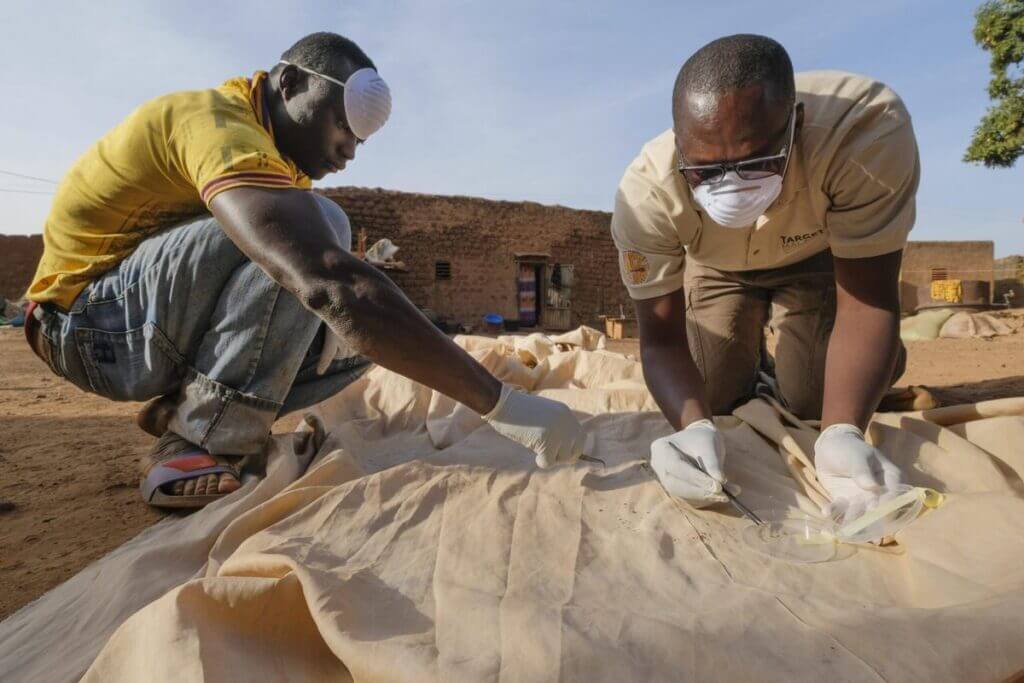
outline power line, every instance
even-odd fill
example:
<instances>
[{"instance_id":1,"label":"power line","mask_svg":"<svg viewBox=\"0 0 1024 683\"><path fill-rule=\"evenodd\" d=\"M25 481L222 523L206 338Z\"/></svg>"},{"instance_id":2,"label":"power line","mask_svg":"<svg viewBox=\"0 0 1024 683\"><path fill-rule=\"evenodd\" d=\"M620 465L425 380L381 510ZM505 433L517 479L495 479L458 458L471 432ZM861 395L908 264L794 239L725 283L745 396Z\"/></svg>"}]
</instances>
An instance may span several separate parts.
<instances>
[{"instance_id":1,"label":"power line","mask_svg":"<svg viewBox=\"0 0 1024 683\"><path fill-rule=\"evenodd\" d=\"M51 179L28 175L10 171L0 170L0 174L31 180L49 183L56 185L59 184L58 181L51 180Z\"/></svg>"},{"instance_id":2,"label":"power line","mask_svg":"<svg viewBox=\"0 0 1024 683\"><path fill-rule=\"evenodd\" d=\"M25 190L4 188L0 188L0 192L9 193L33 194L40 195L53 195L56 193L52 191L45 191Z\"/></svg>"}]
</instances>

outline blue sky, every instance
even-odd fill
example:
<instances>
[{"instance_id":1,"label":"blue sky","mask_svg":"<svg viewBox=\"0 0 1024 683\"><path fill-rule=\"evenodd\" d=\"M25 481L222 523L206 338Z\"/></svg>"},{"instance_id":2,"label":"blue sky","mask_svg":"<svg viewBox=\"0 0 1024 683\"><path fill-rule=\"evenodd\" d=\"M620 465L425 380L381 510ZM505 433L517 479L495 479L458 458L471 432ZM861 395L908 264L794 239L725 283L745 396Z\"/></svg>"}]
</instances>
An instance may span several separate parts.
<instances>
[{"instance_id":1,"label":"blue sky","mask_svg":"<svg viewBox=\"0 0 1024 683\"><path fill-rule=\"evenodd\" d=\"M886 82L903 96L913 116L921 150L923 172L914 239L994 239L997 255L1024 253L1024 163L1005 171L963 164L961 156L987 104L988 57L971 40L975 0L862 0L855 2L487 2L460 0L403 0L288 2L28 2L7 0L0 35L0 57L5 65L5 104L0 110L0 170L58 179L78 155L140 102L169 91L211 87L230 77L269 67L296 38L319 29L346 34L365 47L393 88L394 110L390 124L361 149L355 164L319 185L347 184L432 193L473 195L608 210L621 173L643 143L670 125L670 91L676 71L688 55L710 39L734 32L756 32L774 37L787 47L797 70L835 68L867 74ZM48 210L50 195L3 192L0 233L39 233ZM52 186L0 175L0 189L46 191Z\"/></svg>"}]
</instances>

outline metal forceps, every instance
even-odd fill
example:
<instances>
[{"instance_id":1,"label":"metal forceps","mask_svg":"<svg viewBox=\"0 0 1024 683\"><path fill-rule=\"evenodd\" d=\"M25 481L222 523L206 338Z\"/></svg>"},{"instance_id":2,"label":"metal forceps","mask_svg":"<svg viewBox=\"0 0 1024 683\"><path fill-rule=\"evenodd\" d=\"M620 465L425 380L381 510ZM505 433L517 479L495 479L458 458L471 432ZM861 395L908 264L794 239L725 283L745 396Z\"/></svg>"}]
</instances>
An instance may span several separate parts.
<instances>
[{"instance_id":1,"label":"metal forceps","mask_svg":"<svg viewBox=\"0 0 1024 683\"><path fill-rule=\"evenodd\" d=\"M584 461L601 465L602 469L606 467L606 464L604 460L591 456L584 454L579 456L579 459Z\"/></svg>"},{"instance_id":2,"label":"metal forceps","mask_svg":"<svg viewBox=\"0 0 1024 683\"><path fill-rule=\"evenodd\" d=\"M724 486L722 486L722 490L733 506L745 517L753 522L757 525L764 525L763 521ZM701 459L693 457L685 453L673 443L668 442L671 447L682 457L702 472L707 475L708 473Z\"/></svg>"}]
</instances>

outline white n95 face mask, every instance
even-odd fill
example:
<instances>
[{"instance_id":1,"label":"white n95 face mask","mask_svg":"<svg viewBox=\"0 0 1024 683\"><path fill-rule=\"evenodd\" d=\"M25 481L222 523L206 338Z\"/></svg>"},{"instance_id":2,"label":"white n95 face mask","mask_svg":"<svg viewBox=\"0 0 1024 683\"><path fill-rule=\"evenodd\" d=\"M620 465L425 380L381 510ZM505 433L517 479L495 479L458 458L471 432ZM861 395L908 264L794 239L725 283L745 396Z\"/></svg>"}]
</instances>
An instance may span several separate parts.
<instances>
[{"instance_id":1,"label":"white n95 face mask","mask_svg":"<svg viewBox=\"0 0 1024 683\"><path fill-rule=\"evenodd\" d=\"M342 87L344 91L343 100L348 126L359 140L363 141L384 126L391 113L391 96L389 87L373 68L364 68L354 71L345 82L299 65L281 59L280 64L291 65L307 73L317 76Z\"/></svg>"},{"instance_id":2,"label":"white n95 face mask","mask_svg":"<svg viewBox=\"0 0 1024 683\"><path fill-rule=\"evenodd\" d=\"M780 195L784 178L780 175L772 175L765 178L753 180L744 180L734 171L728 171L720 182L708 185L703 183L692 190L693 198L716 224L729 228L745 228L753 225L756 221Z\"/></svg>"}]
</instances>

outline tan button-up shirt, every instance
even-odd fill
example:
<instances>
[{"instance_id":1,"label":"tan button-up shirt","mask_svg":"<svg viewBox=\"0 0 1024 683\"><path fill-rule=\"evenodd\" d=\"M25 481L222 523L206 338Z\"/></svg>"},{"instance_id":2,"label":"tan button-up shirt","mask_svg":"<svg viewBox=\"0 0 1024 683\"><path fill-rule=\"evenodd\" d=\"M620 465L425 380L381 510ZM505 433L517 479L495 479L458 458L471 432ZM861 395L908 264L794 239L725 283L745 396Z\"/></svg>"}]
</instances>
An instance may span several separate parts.
<instances>
[{"instance_id":1,"label":"tan button-up shirt","mask_svg":"<svg viewBox=\"0 0 1024 683\"><path fill-rule=\"evenodd\" d=\"M919 179L919 159L910 117L900 98L884 84L862 76L838 71L819 71L796 74L796 100L804 104L804 124L798 129L780 196L751 227L739 229L723 227L712 221L692 198L690 189L677 169L679 161L673 131L669 129L646 144L624 174L617 193L611 231L620 253L621 276L632 298L643 299L664 295L682 287L685 257L721 270L758 270L790 265L829 248L840 258L865 258L902 250L915 219L915 196Z\"/></svg>"}]
</instances>

